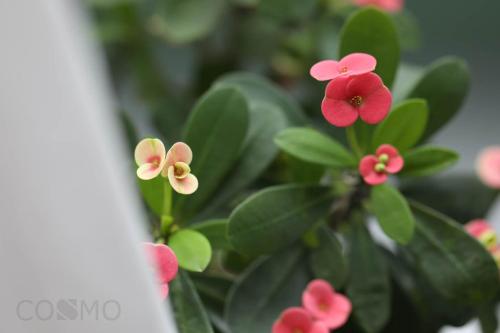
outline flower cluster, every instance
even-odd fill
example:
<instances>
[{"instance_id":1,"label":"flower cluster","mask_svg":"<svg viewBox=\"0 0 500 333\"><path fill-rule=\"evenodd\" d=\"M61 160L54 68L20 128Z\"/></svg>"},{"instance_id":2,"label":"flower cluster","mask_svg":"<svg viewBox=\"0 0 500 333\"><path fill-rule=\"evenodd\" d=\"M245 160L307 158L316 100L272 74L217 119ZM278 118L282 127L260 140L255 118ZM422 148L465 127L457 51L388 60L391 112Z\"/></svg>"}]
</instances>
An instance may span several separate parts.
<instances>
[{"instance_id":1,"label":"flower cluster","mask_svg":"<svg viewBox=\"0 0 500 333\"><path fill-rule=\"evenodd\" d=\"M353 0L354 4L358 6L374 6L379 8L388 12L398 12L402 10L404 6L404 0Z\"/></svg>"},{"instance_id":2,"label":"flower cluster","mask_svg":"<svg viewBox=\"0 0 500 333\"><path fill-rule=\"evenodd\" d=\"M382 144L376 151L376 155L368 155L362 158L359 165L359 171L364 180L367 184L374 185L382 184L387 180L388 174L394 174L400 171L404 165L404 161L396 148L388 144Z\"/></svg>"},{"instance_id":3,"label":"flower cluster","mask_svg":"<svg viewBox=\"0 0 500 333\"><path fill-rule=\"evenodd\" d=\"M149 180L154 178L160 175L168 179L173 189L177 192L183 194L191 194L197 190L198 186L198 179L192 174L189 166L192 160L192 152L189 146L182 142L175 143L167 152L164 145L161 140L153 138L147 138L140 141L136 147L135 152L135 160L138 166L137 175L140 179Z\"/></svg>"},{"instance_id":4,"label":"flower cluster","mask_svg":"<svg viewBox=\"0 0 500 333\"><path fill-rule=\"evenodd\" d=\"M303 307L292 307L285 310L274 324L272 329L272 333L328 333L329 330L338 328L345 324L352 310L352 305L348 298L341 294L335 292L331 285L324 280L318 279L309 283L302 296L302 303Z\"/></svg>"},{"instance_id":5,"label":"flower cluster","mask_svg":"<svg viewBox=\"0 0 500 333\"><path fill-rule=\"evenodd\" d=\"M310 73L312 77L320 81L325 81L330 80L326 87L325 95L321 107L323 115L328 122L335 126L342 127L347 127L353 125L358 118L367 123L373 125L379 123L385 118L389 111L392 103L392 95L388 88L384 85L382 79L374 72L377 62L373 56L362 53L353 53L345 57L339 61L329 60L321 61L312 66Z\"/></svg>"},{"instance_id":6,"label":"flower cluster","mask_svg":"<svg viewBox=\"0 0 500 333\"><path fill-rule=\"evenodd\" d=\"M476 162L476 167L479 177L483 183L489 187L496 189L500 189L500 146L493 146L485 149L481 152Z\"/></svg>"},{"instance_id":7,"label":"flower cluster","mask_svg":"<svg viewBox=\"0 0 500 333\"><path fill-rule=\"evenodd\" d=\"M158 278L161 298L164 299L168 296L169 290L168 283L174 279L178 271L178 261L176 256L172 249L163 244L155 244L146 242L143 246L150 264L154 269Z\"/></svg>"},{"instance_id":8,"label":"flower cluster","mask_svg":"<svg viewBox=\"0 0 500 333\"><path fill-rule=\"evenodd\" d=\"M500 267L500 244L498 244L497 235L495 231L487 221L481 219L477 219L471 221L465 225L465 229L469 234L475 238L491 253L495 260L498 266Z\"/></svg>"}]
</instances>

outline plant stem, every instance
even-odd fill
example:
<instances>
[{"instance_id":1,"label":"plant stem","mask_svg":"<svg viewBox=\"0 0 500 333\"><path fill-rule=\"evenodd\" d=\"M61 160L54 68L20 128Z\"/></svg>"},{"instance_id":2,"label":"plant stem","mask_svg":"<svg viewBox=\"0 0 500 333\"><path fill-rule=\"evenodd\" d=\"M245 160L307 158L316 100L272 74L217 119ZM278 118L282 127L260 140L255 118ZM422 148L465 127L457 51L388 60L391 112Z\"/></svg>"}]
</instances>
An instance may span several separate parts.
<instances>
[{"instance_id":1,"label":"plant stem","mask_svg":"<svg viewBox=\"0 0 500 333\"><path fill-rule=\"evenodd\" d=\"M164 182L163 193L163 210L162 215L165 216L169 216L169 218L172 214L172 188L169 183L167 179L166 178Z\"/></svg>"},{"instance_id":2,"label":"plant stem","mask_svg":"<svg viewBox=\"0 0 500 333\"><path fill-rule=\"evenodd\" d=\"M356 133L354 127L355 126L351 126L346 128L346 131L347 139L352 149L358 158L361 158L363 154L363 150L361 148L357 139Z\"/></svg>"}]
</instances>

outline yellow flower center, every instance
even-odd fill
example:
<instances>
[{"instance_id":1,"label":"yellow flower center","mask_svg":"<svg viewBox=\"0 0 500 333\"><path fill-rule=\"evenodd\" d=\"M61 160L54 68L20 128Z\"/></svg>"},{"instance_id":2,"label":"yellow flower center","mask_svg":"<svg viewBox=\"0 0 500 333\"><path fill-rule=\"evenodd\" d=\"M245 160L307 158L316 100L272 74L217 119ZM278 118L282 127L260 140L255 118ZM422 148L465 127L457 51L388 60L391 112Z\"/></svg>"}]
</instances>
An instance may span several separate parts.
<instances>
[{"instance_id":1,"label":"yellow flower center","mask_svg":"<svg viewBox=\"0 0 500 333\"><path fill-rule=\"evenodd\" d=\"M360 96L355 96L351 98L350 104L354 106L355 107L359 107L361 106L363 102L363 98Z\"/></svg>"},{"instance_id":2,"label":"yellow flower center","mask_svg":"<svg viewBox=\"0 0 500 333\"><path fill-rule=\"evenodd\" d=\"M347 72L348 70L349 69L345 66L339 69L340 74L341 72L342 74Z\"/></svg>"},{"instance_id":3,"label":"yellow flower center","mask_svg":"<svg viewBox=\"0 0 500 333\"><path fill-rule=\"evenodd\" d=\"M295 329L294 328L293 333L305 333L300 329Z\"/></svg>"},{"instance_id":4,"label":"yellow flower center","mask_svg":"<svg viewBox=\"0 0 500 333\"><path fill-rule=\"evenodd\" d=\"M175 178L180 179L187 177L191 170L188 164L187 164L183 162L176 162L174 165L174 174Z\"/></svg>"}]
</instances>

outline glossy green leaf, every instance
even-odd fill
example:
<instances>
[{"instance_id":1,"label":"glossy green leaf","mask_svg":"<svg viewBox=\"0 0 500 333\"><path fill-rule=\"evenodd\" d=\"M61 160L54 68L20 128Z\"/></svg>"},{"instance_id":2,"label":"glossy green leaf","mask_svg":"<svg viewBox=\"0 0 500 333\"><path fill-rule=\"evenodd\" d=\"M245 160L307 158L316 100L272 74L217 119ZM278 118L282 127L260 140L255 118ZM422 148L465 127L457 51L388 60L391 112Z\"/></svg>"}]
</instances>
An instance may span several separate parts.
<instances>
[{"instance_id":1,"label":"glossy green leaf","mask_svg":"<svg viewBox=\"0 0 500 333\"><path fill-rule=\"evenodd\" d=\"M205 236L209 240L210 244L213 249L232 249L227 238L228 219L214 219L192 225L191 229L199 232Z\"/></svg>"},{"instance_id":2,"label":"glossy green leaf","mask_svg":"<svg viewBox=\"0 0 500 333\"><path fill-rule=\"evenodd\" d=\"M350 268L350 279L347 289L347 293L353 305L353 315L358 325L362 328L364 332L373 333L381 332L389 318L390 312L390 302L391 294L388 271L384 259L365 226L363 221L359 215L355 215L354 219L350 220L348 238L350 246L349 256Z\"/></svg>"},{"instance_id":3,"label":"glossy green leaf","mask_svg":"<svg viewBox=\"0 0 500 333\"><path fill-rule=\"evenodd\" d=\"M164 185L165 178L161 177L157 177L150 180L145 180L137 179L142 195L145 201L148 206L157 216L161 216L163 211Z\"/></svg>"},{"instance_id":4,"label":"glossy green leaf","mask_svg":"<svg viewBox=\"0 0 500 333\"><path fill-rule=\"evenodd\" d=\"M311 250L309 261L315 278L319 278L324 279L331 283L337 290L342 289L348 276L348 270L345 258L342 250L342 246L332 231L325 227L318 231L318 236L319 243L317 247Z\"/></svg>"},{"instance_id":5,"label":"glossy green leaf","mask_svg":"<svg viewBox=\"0 0 500 333\"><path fill-rule=\"evenodd\" d=\"M417 221L414 237L407 247L415 259L420 269L437 291L446 298L460 304L477 305L489 300L495 295L500 285L498 269L493 258L479 242L467 234L459 224L443 215L438 213L427 207L416 203L412 203L412 209Z\"/></svg>"},{"instance_id":6,"label":"glossy green leaf","mask_svg":"<svg viewBox=\"0 0 500 333\"><path fill-rule=\"evenodd\" d=\"M317 185L298 185L294 184L272 187L261 191L251 196L237 207L230 216L228 232L230 243L238 252L250 256L272 253L288 245L302 236L320 218L327 213L333 199L333 194L329 188Z\"/></svg>"},{"instance_id":7,"label":"glossy green leaf","mask_svg":"<svg viewBox=\"0 0 500 333\"><path fill-rule=\"evenodd\" d=\"M383 144L390 144L397 148L402 153L415 145L419 141L425 130L427 123L428 113L429 113L426 101L421 99L412 99L403 102L394 108L394 109L387 117L376 129L374 134L372 147L375 149Z\"/></svg>"},{"instance_id":8,"label":"glossy green leaf","mask_svg":"<svg viewBox=\"0 0 500 333\"><path fill-rule=\"evenodd\" d=\"M207 298L219 304L224 304L227 296L228 292L232 285L232 281L226 278L215 276L209 276L202 274L191 274L191 279L199 293L203 298Z\"/></svg>"},{"instance_id":9,"label":"glossy green leaf","mask_svg":"<svg viewBox=\"0 0 500 333\"><path fill-rule=\"evenodd\" d=\"M216 26L224 8L224 0L164 0L162 1L157 1L158 4L149 22L149 28L151 32L174 43L187 43L202 38L211 32Z\"/></svg>"},{"instance_id":10,"label":"glossy green leaf","mask_svg":"<svg viewBox=\"0 0 500 333\"><path fill-rule=\"evenodd\" d=\"M271 104L279 108L287 118L291 125L301 125L307 122L307 119L297 102L292 98L280 87L260 76L251 73L241 72L235 72L224 76L215 83L215 87L236 87L247 97L251 107L262 102Z\"/></svg>"},{"instance_id":11,"label":"glossy green leaf","mask_svg":"<svg viewBox=\"0 0 500 333\"><path fill-rule=\"evenodd\" d=\"M458 161L459 155L455 152L451 150L443 148L430 146L422 146L410 151L404 155L405 164L403 169L400 174L403 176L425 176L435 174L448 168Z\"/></svg>"},{"instance_id":12,"label":"glossy green leaf","mask_svg":"<svg viewBox=\"0 0 500 333\"><path fill-rule=\"evenodd\" d=\"M282 311L288 307L301 305L301 294L310 279L307 270L307 265L304 265L305 256L300 248L295 247L278 253L264 260L260 260L248 268L231 290L229 294L225 311L226 320L230 327L232 333L244 333L271 332L272 324L279 316Z\"/></svg>"},{"instance_id":13,"label":"glossy green leaf","mask_svg":"<svg viewBox=\"0 0 500 333\"><path fill-rule=\"evenodd\" d=\"M399 243L404 244L408 243L411 239L413 235L415 226L415 221L408 204L406 200L399 192L396 188L388 184L381 184L383 185L373 186L371 193L371 207L382 229L387 236Z\"/></svg>"},{"instance_id":14,"label":"glossy green leaf","mask_svg":"<svg viewBox=\"0 0 500 333\"><path fill-rule=\"evenodd\" d=\"M247 104L243 95L233 88L212 89L202 97L195 107L186 126L185 141L191 148L193 152L193 161L191 165L192 172L199 180L199 188L194 194L187 196L180 196L176 203L175 212L183 218L198 212L207 201L220 186L228 172L232 169L243 146L248 126L248 111Z\"/></svg>"},{"instance_id":15,"label":"glossy green leaf","mask_svg":"<svg viewBox=\"0 0 500 333\"><path fill-rule=\"evenodd\" d=\"M386 86L391 87L395 78L400 58L400 54L399 37L394 24L390 16L383 12L373 8L366 8L355 12L346 22L341 32L340 47L339 46L340 56L342 57L351 53L360 52L371 54L377 59L377 66L375 72L380 75Z\"/></svg>"},{"instance_id":16,"label":"glossy green leaf","mask_svg":"<svg viewBox=\"0 0 500 333\"><path fill-rule=\"evenodd\" d=\"M175 252L179 263L179 266L187 270L195 272L203 272L210 262L212 255L212 251L210 243L204 235L198 231L187 229L183 229L174 233L170 238L167 245Z\"/></svg>"},{"instance_id":17,"label":"glossy green leaf","mask_svg":"<svg viewBox=\"0 0 500 333\"><path fill-rule=\"evenodd\" d=\"M421 98L427 100L430 113L429 114L428 125L422 139L427 139L435 133L448 122L451 120L461 107L469 89L470 76L468 67L464 61L460 59L452 57L447 57L434 62L409 94L410 98Z\"/></svg>"},{"instance_id":18,"label":"glossy green leaf","mask_svg":"<svg viewBox=\"0 0 500 333\"><path fill-rule=\"evenodd\" d=\"M213 330L206 312L199 296L196 291L192 282L186 272L180 271L177 276L170 284L170 297L172 304L179 333L213 333Z\"/></svg>"},{"instance_id":19,"label":"glossy green leaf","mask_svg":"<svg viewBox=\"0 0 500 333\"><path fill-rule=\"evenodd\" d=\"M274 141L282 150L299 159L309 162L329 167L336 168L355 167L357 163L355 157L344 147L333 139L311 128L288 128L277 135Z\"/></svg>"}]
</instances>

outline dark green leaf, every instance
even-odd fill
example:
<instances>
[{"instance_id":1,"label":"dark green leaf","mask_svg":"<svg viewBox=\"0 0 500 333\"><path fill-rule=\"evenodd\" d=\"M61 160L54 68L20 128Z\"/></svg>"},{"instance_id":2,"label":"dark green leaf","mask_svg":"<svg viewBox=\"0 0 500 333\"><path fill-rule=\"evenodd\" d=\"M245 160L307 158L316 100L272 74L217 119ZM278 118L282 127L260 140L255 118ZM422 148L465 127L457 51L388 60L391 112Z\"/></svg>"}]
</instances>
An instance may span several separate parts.
<instances>
[{"instance_id":1,"label":"dark green leaf","mask_svg":"<svg viewBox=\"0 0 500 333\"><path fill-rule=\"evenodd\" d=\"M319 242L318 247L311 250L310 259L311 267L315 277L318 278L324 279L331 283L336 290L343 288L343 287L348 275L348 271L341 244L333 233L328 228L324 227L319 230L318 238Z\"/></svg>"},{"instance_id":2,"label":"dark green leaf","mask_svg":"<svg viewBox=\"0 0 500 333\"><path fill-rule=\"evenodd\" d=\"M258 261L248 269L230 291L226 307L226 319L233 333L246 333L271 332L272 324L287 307L300 305L302 292L305 288L309 279L307 267L304 263L304 254L300 248L296 247L278 253L267 259Z\"/></svg>"},{"instance_id":3,"label":"dark green leaf","mask_svg":"<svg viewBox=\"0 0 500 333\"><path fill-rule=\"evenodd\" d=\"M289 154L299 159L309 162L329 167L335 168L356 167L356 158L345 149L342 145L331 138L311 128L289 128L279 133L275 138L275 143L283 150Z\"/></svg>"},{"instance_id":4,"label":"dark green leaf","mask_svg":"<svg viewBox=\"0 0 500 333\"><path fill-rule=\"evenodd\" d=\"M463 60L451 57L447 57L439 60L432 64L431 66L409 94L409 97L420 98L427 100L430 112L429 114L428 125L422 140L427 139L435 133L449 121L450 121L460 108L464 100L469 88L470 75L467 65Z\"/></svg>"},{"instance_id":5,"label":"dark green leaf","mask_svg":"<svg viewBox=\"0 0 500 333\"><path fill-rule=\"evenodd\" d=\"M227 233L228 219L214 219L192 225L191 229L198 231L206 237L210 243L211 247L214 249L230 249L231 247L227 238Z\"/></svg>"},{"instance_id":6,"label":"dark green leaf","mask_svg":"<svg viewBox=\"0 0 500 333\"><path fill-rule=\"evenodd\" d=\"M170 284L170 293L175 316L179 333L213 333L208 316L199 297L187 273L180 271L177 277Z\"/></svg>"},{"instance_id":7,"label":"dark green leaf","mask_svg":"<svg viewBox=\"0 0 500 333\"><path fill-rule=\"evenodd\" d=\"M170 238L167 245L175 252L179 263L179 266L187 270L195 272L202 272L209 265L212 255L212 251L210 243L204 235L197 231L187 229L183 229L174 233Z\"/></svg>"},{"instance_id":8,"label":"dark green leaf","mask_svg":"<svg viewBox=\"0 0 500 333\"><path fill-rule=\"evenodd\" d=\"M223 179L233 166L237 157L243 146L248 124L248 111L247 104L243 95L233 88L220 88L222 89L211 90L202 97L193 110L186 127L185 141L191 148L193 152L193 161L191 165L193 174L197 176L200 184L198 190L192 195L180 197L176 204L176 212L184 218L197 212L219 187Z\"/></svg>"},{"instance_id":9,"label":"dark green leaf","mask_svg":"<svg viewBox=\"0 0 500 333\"><path fill-rule=\"evenodd\" d=\"M371 205L373 212L386 235L399 243L404 244L408 243L411 239L413 235L415 226L415 221L408 204L406 200L399 192L396 188L388 184L381 184L383 185L374 186L371 193Z\"/></svg>"},{"instance_id":10,"label":"dark green leaf","mask_svg":"<svg viewBox=\"0 0 500 333\"><path fill-rule=\"evenodd\" d=\"M428 113L428 109L426 101L421 99L413 99L405 101L394 108L394 109L380 125L376 129L374 135L372 147L375 149L383 144L390 144L397 148L402 153L415 145L424 133L427 123Z\"/></svg>"},{"instance_id":11,"label":"dark green leaf","mask_svg":"<svg viewBox=\"0 0 500 333\"><path fill-rule=\"evenodd\" d=\"M350 221L349 228L349 241L350 245L349 258L351 274L349 284L347 290L348 295L353 305L353 311L356 321L364 332L371 333L381 332L389 318L390 312L390 302L391 294L388 271L384 259L373 241L360 216L355 215L355 219Z\"/></svg>"},{"instance_id":12,"label":"dark green leaf","mask_svg":"<svg viewBox=\"0 0 500 333\"><path fill-rule=\"evenodd\" d=\"M430 146L423 146L410 151L404 155L405 164L403 169L399 174L403 176L425 176L434 174L446 169L457 162L459 155L455 152L451 150L443 148Z\"/></svg>"},{"instance_id":13,"label":"dark green leaf","mask_svg":"<svg viewBox=\"0 0 500 333\"><path fill-rule=\"evenodd\" d=\"M329 188L317 185L284 185L266 189L251 196L236 208L230 216L228 232L230 243L240 253L251 256L271 253L284 247L301 237L320 218L327 213L334 195Z\"/></svg>"},{"instance_id":14,"label":"dark green leaf","mask_svg":"<svg viewBox=\"0 0 500 333\"><path fill-rule=\"evenodd\" d=\"M415 235L407 247L414 257L421 270L436 290L446 298L461 304L480 304L492 298L498 290L499 285L499 278L498 269L493 258L481 244L470 236L454 221L420 204L412 203L412 209L417 221Z\"/></svg>"},{"instance_id":15,"label":"dark green leaf","mask_svg":"<svg viewBox=\"0 0 500 333\"><path fill-rule=\"evenodd\" d=\"M148 206L157 216L161 216L163 211L164 186L165 178L161 177L157 177L150 180L144 180L138 179L138 183L143 197Z\"/></svg>"},{"instance_id":16,"label":"dark green leaf","mask_svg":"<svg viewBox=\"0 0 500 333\"><path fill-rule=\"evenodd\" d=\"M225 278L212 276L207 276L200 274L192 274L191 278L194 284L202 297L206 297L220 304L224 304L229 290L232 285L232 281Z\"/></svg>"},{"instance_id":17,"label":"dark green leaf","mask_svg":"<svg viewBox=\"0 0 500 333\"><path fill-rule=\"evenodd\" d=\"M386 86L391 87L395 78L400 58L400 50L398 33L390 16L374 8L367 8L355 12L346 22L341 32L340 51L340 56L342 57L351 53L360 52L371 54L377 59L377 67L375 72L380 75Z\"/></svg>"}]
</instances>

